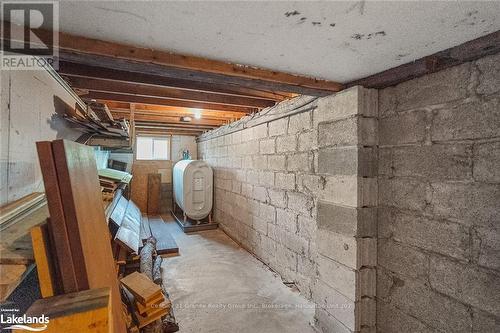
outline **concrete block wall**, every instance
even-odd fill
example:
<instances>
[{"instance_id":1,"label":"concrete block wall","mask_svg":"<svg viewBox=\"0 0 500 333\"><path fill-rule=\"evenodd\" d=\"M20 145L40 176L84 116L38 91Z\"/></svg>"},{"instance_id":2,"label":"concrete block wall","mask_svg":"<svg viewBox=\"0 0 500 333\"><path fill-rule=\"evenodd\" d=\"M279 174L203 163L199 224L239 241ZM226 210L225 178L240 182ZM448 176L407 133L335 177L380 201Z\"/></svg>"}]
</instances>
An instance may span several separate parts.
<instances>
[{"instance_id":1,"label":"concrete block wall","mask_svg":"<svg viewBox=\"0 0 500 333\"><path fill-rule=\"evenodd\" d=\"M350 332L374 327L375 323L376 208L377 202L376 154L377 134L377 91L354 87L335 95L317 99L305 96L281 103L272 109L263 111L259 117L248 118L202 135L198 143L199 157L207 161L215 170L215 217L225 232L281 275L285 281L295 282L302 293L317 304L316 326L324 332Z\"/></svg>"},{"instance_id":2,"label":"concrete block wall","mask_svg":"<svg viewBox=\"0 0 500 333\"><path fill-rule=\"evenodd\" d=\"M379 91L379 181L377 315L378 331L383 333L416 332L500 332L500 55L495 55L406 82Z\"/></svg>"},{"instance_id":3,"label":"concrete block wall","mask_svg":"<svg viewBox=\"0 0 500 333\"><path fill-rule=\"evenodd\" d=\"M318 109L313 112L324 115L315 118L323 121L318 123L318 172L325 180L325 187L318 200L317 237L317 276L313 298L317 305L316 310L317 327L323 332L367 332L374 331L376 326L376 298L377 228L376 224L377 194L378 95L377 91L360 88L353 88L332 98L320 100Z\"/></svg>"}]
</instances>

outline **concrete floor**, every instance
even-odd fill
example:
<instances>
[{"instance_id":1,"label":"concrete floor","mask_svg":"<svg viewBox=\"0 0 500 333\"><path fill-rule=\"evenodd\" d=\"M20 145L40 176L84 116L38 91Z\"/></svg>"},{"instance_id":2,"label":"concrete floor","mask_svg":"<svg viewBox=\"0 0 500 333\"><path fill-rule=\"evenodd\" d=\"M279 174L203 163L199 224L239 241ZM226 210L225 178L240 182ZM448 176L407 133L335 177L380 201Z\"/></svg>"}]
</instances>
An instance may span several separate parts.
<instances>
[{"instance_id":1,"label":"concrete floor","mask_svg":"<svg viewBox=\"0 0 500 333\"><path fill-rule=\"evenodd\" d=\"M313 304L305 299L297 292L284 285L279 276L245 250L239 246L220 230L204 231L192 234L185 234L176 226L175 222L169 222L170 230L180 249L180 256L167 258L163 264L163 277L167 282L176 317L179 324L181 333L195 332L200 333L215 332L219 333L248 332L270 333L279 332L296 332L305 333L314 331L310 324L313 320L314 311ZM163 216L165 221L173 221L170 217ZM268 307L273 305L282 307L272 309Z\"/></svg>"}]
</instances>

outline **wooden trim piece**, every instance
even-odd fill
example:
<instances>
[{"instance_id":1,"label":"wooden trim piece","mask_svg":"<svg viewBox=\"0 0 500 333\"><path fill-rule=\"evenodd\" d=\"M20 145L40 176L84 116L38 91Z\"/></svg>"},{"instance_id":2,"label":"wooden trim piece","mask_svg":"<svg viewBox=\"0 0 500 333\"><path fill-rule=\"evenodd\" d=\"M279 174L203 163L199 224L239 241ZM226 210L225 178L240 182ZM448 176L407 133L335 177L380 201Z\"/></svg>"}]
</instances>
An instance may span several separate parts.
<instances>
[{"instance_id":1,"label":"wooden trim piece","mask_svg":"<svg viewBox=\"0 0 500 333\"><path fill-rule=\"evenodd\" d=\"M47 222L32 228L30 232L32 241L33 249L40 287L41 294L43 298L54 296L56 293L56 286L54 282L55 274L53 263L52 265L54 259L50 250L50 245L51 247L49 236L48 227Z\"/></svg>"},{"instance_id":2,"label":"wooden trim piece","mask_svg":"<svg viewBox=\"0 0 500 333\"><path fill-rule=\"evenodd\" d=\"M356 80L346 84L346 87L360 85L369 88L375 88L379 89L396 85L405 81L443 70L444 69L500 52L500 30L487 35L434 54L417 60L373 75L362 79Z\"/></svg>"}]
</instances>

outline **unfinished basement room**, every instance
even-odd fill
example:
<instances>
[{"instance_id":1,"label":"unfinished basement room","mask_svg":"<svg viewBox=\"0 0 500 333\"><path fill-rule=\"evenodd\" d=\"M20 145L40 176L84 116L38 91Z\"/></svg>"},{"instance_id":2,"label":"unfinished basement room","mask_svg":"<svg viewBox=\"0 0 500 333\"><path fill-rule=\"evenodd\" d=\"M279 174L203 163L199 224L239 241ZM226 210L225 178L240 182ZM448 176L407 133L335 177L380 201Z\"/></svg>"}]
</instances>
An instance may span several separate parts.
<instances>
[{"instance_id":1,"label":"unfinished basement room","mask_svg":"<svg viewBox=\"0 0 500 333\"><path fill-rule=\"evenodd\" d=\"M1 1L0 113L0 332L106 333L500 333L500 1Z\"/></svg>"}]
</instances>

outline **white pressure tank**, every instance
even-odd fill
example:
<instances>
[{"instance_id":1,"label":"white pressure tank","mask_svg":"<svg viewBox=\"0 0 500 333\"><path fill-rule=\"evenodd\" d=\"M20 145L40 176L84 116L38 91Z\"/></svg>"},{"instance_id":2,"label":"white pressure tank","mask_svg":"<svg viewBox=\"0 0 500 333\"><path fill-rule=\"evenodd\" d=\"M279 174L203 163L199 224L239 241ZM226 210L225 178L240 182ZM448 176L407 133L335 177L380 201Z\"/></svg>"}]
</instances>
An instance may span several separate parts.
<instances>
[{"instance_id":1,"label":"white pressure tank","mask_svg":"<svg viewBox=\"0 0 500 333\"><path fill-rule=\"evenodd\" d=\"M202 160L182 160L175 164L173 170L173 190L175 201L178 205L188 217L194 220L200 220L208 216L212 210L213 194L213 172L210 166Z\"/></svg>"}]
</instances>

